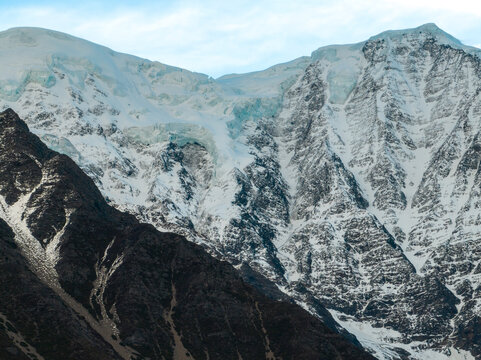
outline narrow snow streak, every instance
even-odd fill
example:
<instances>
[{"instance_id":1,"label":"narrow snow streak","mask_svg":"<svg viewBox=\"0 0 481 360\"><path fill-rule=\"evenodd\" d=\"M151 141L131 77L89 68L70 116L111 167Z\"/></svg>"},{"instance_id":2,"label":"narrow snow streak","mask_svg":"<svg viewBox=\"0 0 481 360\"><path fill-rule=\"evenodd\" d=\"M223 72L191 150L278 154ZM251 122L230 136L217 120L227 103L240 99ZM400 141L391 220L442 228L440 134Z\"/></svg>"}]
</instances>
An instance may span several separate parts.
<instances>
[{"instance_id":1,"label":"narrow snow streak","mask_svg":"<svg viewBox=\"0 0 481 360\"><path fill-rule=\"evenodd\" d=\"M177 306L176 289L172 278L171 282L171 286L172 296L169 310L165 312L164 318L169 325L172 335L174 339L174 349L173 360L195 360L190 353L185 347L182 342L181 335L177 331L173 318L173 315L175 311L175 307Z\"/></svg>"},{"instance_id":2,"label":"narrow snow streak","mask_svg":"<svg viewBox=\"0 0 481 360\"><path fill-rule=\"evenodd\" d=\"M263 332L263 340L265 348L266 358L266 360L275 360L277 359L272 350L270 347L270 342L269 338L268 333L264 325L264 321L263 319L262 312L260 311L258 302L256 301L255 303L255 307L257 311L261 326L262 334Z\"/></svg>"},{"instance_id":3,"label":"narrow snow streak","mask_svg":"<svg viewBox=\"0 0 481 360\"><path fill-rule=\"evenodd\" d=\"M108 314L104 301L104 297L105 289L110 278L113 274L123 262L123 254L117 255L109 269L103 263L107 256L110 249L115 241L115 236L112 241L108 245L101 260L96 264L95 269L97 277L93 284L93 287L90 296L90 302L93 309L94 307L93 301L98 304L101 310L101 314L102 318L100 322L106 329L110 329L113 335L118 339L120 334L116 323Z\"/></svg>"}]
</instances>

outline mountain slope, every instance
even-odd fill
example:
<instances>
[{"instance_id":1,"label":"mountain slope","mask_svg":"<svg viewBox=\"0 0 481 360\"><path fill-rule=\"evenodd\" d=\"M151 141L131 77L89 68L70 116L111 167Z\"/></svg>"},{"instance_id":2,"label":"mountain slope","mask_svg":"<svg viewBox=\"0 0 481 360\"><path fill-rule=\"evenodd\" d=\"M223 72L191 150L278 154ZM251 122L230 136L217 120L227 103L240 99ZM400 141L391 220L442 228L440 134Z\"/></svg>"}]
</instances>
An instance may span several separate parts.
<instances>
[{"instance_id":1,"label":"mountain slope","mask_svg":"<svg viewBox=\"0 0 481 360\"><path fill-rule=\"evenodd\" d=\"M0 218L2 258L0 264L3 270L0 283L4 293L0 299L2 339L10 338L14 345L9 353L52 359L119 359L164 359L286 358L325 359L369 359L373 358L295 304L268 299L245 283L230 265L214 259L198 246L175 234L158 232L153 226L139 223L133 216L122 213L108 206L91 179L84 174L72 160L47 148L11 109L0 114Z\"/></svg>"},{"instance_id":2,"label":"mountain slope","mask_svg":"<svg viewBox=\"0 0 481 360\"><path fill-rule=\"evenodd\" d=\"M373 324L392 327L408 339L433 343L466 343L466 338L458 332L477 318L472 311L477 295L472 293L463 298L460 286L478 288L477 279L474 270L478 259L474 256L479 230L458 224L470 206L470 194L476 194L475 174L480 162L473 151L480 128L479 115L480 59L468 49L462 49L438 29L430 25L419 29L381 34L351 51L351 57L359 56L356 82L340 104L332 96L333 85L329 83L329 76L336 64L324 57L331 49L320 49L317 54L320 59L309 68L290 93L294 103L287 106L286 121L295 121L293 128L302 130L302 124L310 124L303 134L295 134L288 124L286 131L289 141L295 141L289 166L294 167L300 179L316 179L314 171L320 171L322 162L343 164L357 183L352 183L347 176L337 180L331 175L327 182L330 186L327 199L311 199L301 183L294 196L303 208L310 206L315 210L308 212L309 220L315 217L330 224L332 237L339 239L341 258L334 259L331 266L342 264L356 288L360 295L346 297L347 308L343 301L343 293L323 301L330 307L360 319L370 320ZM324 155L312 166L312 154L322 154L322 150L340 158L328 162L329 156ZM354 197L359 186L368 205L367 209ZM474 338L469 348L479 355L479 343ZM315 93L323 102L308 96L313 85L318 85ZM329 265L322 256L316 256L321 269ZM302 246L300 257L313 250L311 246ZM326 282L323 278L318 293L325 292ZM294 230L294 252L300 247ZM345 189L335 189L338 183L347 185ZM334 275L329 281L337 282L341 276ZM468 237L464 229L472 229ZM317 271L311 271L317 281ZM302 165L309 161L306 171ZM350 57L344 54L340 61ZM468 160L470 166L462 166Z\"/></svg>"},{"instance_id":3,"label":"mountain slope","mask_svg":"<svg viewBox=\"0 0 481 360\"><path fill-rule=\"evenodd\" d=\"M242 271L249 268L259 272L316 315L323 316L325 305L335 318L381 358L468 358L481 355L478 326L480 317L479 302L480 174L480 50L466 47L431 23L414 29L385 32L359 44L326 46L303 58L256 73L225 76L215 80L203 75L118 53L72 37L47 30L27 28L12 29L0 34L0 52L5 62L18 64L18 71L1 74L1 106L16 108L31 128L51 147L69 155L92 177L108 201L161 229L171 229L206 247L213 255L229 261Z\"/></svg>"}]
</instances>

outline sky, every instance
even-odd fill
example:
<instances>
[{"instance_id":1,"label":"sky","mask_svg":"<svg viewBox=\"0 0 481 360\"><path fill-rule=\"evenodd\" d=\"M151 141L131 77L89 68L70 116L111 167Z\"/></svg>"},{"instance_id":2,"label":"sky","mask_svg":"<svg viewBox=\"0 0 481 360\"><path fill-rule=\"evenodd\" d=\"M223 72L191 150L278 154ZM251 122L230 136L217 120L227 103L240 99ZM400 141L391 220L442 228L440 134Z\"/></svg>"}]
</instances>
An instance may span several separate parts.
<instances>
[{"instance_id":1,"label":"sky","mask_svg":"<svg viewBox=\"0 0 481 360\"><path fill-rule=\"evenodd\" d=\"M35 26L60 31L104 45L112 49L209 75L216 78L224 74L251 72L307 55L321 46L360 42L385 30L411 28L433 21L442 29L468 45L481 47L481 2L464 0L382 0L303 0L299 1L285 0L196 1L192 0L170 1L163 0L151 1L144 0L130 1L90 1L0 0L0 31L19 26Z\"/></svg>"}]
</instances>

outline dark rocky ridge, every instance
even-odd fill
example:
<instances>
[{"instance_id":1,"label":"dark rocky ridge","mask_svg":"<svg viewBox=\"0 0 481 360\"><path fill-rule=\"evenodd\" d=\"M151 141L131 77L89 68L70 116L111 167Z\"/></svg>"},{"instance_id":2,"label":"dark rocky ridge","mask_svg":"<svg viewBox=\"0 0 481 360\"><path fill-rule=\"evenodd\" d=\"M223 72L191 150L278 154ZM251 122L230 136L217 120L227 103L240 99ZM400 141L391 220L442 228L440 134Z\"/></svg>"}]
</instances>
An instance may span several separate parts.
<instances>
[{"instance_id":1,"label":"dark rocky ridge","mask_svg":"<svg viewBox=\"0 0 481 360\"><path fill-rule=\"evenodd\" d=\"M0 218L0 282L1 286L0 307L0 313L5 316L7 320L0 320L0 352L0 359L17 359L30 358L20 350L23 346L15 342L8 336L8 332L15 334L21 334L27 343L35 348L37 352L46 359L121 359L107 343L91 328L87 325L82 317L74 312L59 298L55 292L42 282L38 278L29 268L26 260L19 251L14 239L14 234L8 225Z\"/></svg>"},{"instance_id":2,"label":"dark rocky ridge","mask_svg":"<svg viewBox=\"0 0 481 360\"><path fill-rule=\"evenodd\" d=\"M373 358L301 308L291 303L269 299L244 282L238 273L228 264L214 259L201 248L172 233L160 233L151 225L141 224L132 216L120 212L107 205L91 179L84 174L71 159L48 149L10 109L0 114L0 194L4 197L2 217L7 217L0 221L0 289L0 312L31 347L46 359L115 359L129 357L143 359L234 359L369 359ZM4 358L25 359L3 324L0 328L0 344L7 344L0 352Z\"/></svg>"}]
</instances>

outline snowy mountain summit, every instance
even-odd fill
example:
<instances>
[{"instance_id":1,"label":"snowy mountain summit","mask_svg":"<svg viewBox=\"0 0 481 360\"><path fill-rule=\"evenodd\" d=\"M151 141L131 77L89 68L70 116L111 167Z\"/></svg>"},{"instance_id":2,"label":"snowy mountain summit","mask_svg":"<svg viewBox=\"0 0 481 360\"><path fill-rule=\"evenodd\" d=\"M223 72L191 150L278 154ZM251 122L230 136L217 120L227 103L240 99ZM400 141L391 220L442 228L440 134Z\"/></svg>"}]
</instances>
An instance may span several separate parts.
<instances>
[{"instance_id":1,"label":"snowy mountain summit","mask_svg":"<svg viewBox=\"0 0 481 360\"><path fill-rule=\"evenodd\" d=\"M275 283L277 287L311 312L320 316L324 305L335 319L379 359L469 359L481 357L481 57L481 50L464 45L431 23L414 29L387 31L358 44L325 46L311 55L255 73L224 76L218 79L115 52L104 47L54 31L31 28L16 28L0 33L0 105L13 108L36 134L53 149L69 155L94 181L109 202L162 230L168 229L182 234L243 271L247 265Z\"/></svg>"}]
</instances>

